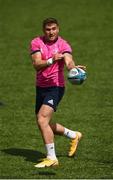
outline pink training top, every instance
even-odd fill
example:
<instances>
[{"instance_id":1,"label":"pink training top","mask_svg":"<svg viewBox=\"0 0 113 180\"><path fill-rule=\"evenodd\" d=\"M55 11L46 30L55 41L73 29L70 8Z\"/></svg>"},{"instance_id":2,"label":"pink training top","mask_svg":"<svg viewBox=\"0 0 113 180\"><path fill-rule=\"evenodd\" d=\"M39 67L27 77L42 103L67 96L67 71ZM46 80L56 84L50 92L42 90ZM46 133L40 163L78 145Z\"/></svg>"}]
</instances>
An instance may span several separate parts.
<instances>
[{"instance_id":1,"label":"pink training top","mask_svg":"<svg viewBox=\"0 0 113 180\"><path fill-rule=\"evenodd\" d=\"M62 53L62 54L67 52L68 53L72 53L72 50L70 46L65 40L60 37L54 42L45 42L44 37L44 36L34 38L31 42L31 54L34 54L36 52L41 52L42 58L42 60L46 60L50 58L52 58L55 53ZM64 60L61 60L56 62L50 66L39 71L37 71L36 76L36 86L43 87L59 86L62 87L65 85L64 78L64 71L63 73L64 67Z\"/></svg>"}]
</instances>

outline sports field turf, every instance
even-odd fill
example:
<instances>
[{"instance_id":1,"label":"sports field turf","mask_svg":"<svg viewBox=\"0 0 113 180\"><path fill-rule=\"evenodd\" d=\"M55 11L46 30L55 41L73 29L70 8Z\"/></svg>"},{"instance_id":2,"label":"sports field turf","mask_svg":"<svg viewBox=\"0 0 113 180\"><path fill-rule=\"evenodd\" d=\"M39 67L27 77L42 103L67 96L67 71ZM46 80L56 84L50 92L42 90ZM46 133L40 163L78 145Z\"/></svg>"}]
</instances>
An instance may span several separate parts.
<instances>
[{"instance_id":1,"label":"sports field turf","mask_svg":"<svg viewBox=\"0 0 113 180\"><path fill-rule=\"evenodd\" d=\"M113 0L27 0L0 0L0 179L56 179L83 179L112 179L113 177L113 72L112 68L113 64ZM53 121L59 122L63 124L67 127L76 130L80 130L83 134L83 138L78 148L77 155L73 158L68 158L67 153L69 145L69 140L63 137L56 137L56 150L60 165L58 168L35 169L34 165L37 161L37 159L44 156L45 151L39 130L36 125L34 112L35 96L35 72L31 64L29 53L29 44L32 38L42 33L41 30L41 24L43 19L51 16L59 19L61 30L61 35L70 42L73 48L73 53L77 64L83 64L87 66L87 80L82 86L73 86L67 82L66 89L66 93L60 105L58 110L54 115Z\"/></svg>"}]
</instances>

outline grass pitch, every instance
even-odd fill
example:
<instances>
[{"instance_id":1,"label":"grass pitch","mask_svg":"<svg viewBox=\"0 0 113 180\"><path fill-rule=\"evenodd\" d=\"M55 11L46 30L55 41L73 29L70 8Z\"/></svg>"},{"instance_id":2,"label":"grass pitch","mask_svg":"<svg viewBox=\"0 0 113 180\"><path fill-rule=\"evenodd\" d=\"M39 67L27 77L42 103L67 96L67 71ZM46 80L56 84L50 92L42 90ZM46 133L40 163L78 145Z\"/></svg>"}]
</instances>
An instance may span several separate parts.
<instances>
[{"instance_id":1,"label":"grass pitch","mask_svg":"<svg viewBox=\"0 0 113 180\"><path fill-rule=\"evenodd\" d=\"M112 96L113 92L113 83L112 79L113 75L112 71L113 47L113 9L113 0L56 0L58 1L50 0L23 0L5 0L7 1L0 0L0 75L0 179L56 179L83 179L113 179L113 143L112 139L113 135L113 100ZM69 140L63 137L56 137L56 150L60 165L58 168L35 169L34 165L39 157L43 157L45 152L40 133L36 126L34 111L35 97L35 72L30 62L29 49L29 44L32 38L41 34L41 24L43 19L50 16L58 18L61 26L61 35L70 42L73 48L73 53L77 64L84 64L87 66L88 80L82 85L77 87L72 85L67 82L65 95L60 105L58 110L54 115L53 121L56 121L71 129L80 130L83 134L83 138L78 148L77 155L73 158L68 158L67 153L69 144Z\"/></svg>"}]
</instances>

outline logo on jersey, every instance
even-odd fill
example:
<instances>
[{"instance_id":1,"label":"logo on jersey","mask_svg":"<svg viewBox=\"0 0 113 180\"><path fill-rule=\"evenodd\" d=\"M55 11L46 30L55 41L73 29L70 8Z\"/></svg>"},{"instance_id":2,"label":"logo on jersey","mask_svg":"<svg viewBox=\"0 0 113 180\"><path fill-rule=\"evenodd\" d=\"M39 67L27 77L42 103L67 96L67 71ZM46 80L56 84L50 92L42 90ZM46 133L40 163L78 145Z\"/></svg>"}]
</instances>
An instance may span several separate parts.
<instances>
[{"instance_id":1,"label":"logo on jersey","mask_svg":"<svg viewBox=\"0 0 113 180\"><path fill-rule=\"evenodd\" d=\"M54 54L58 53L58 49L54 49L53 51L53 55Z\"/></svg>"}]
</instances>

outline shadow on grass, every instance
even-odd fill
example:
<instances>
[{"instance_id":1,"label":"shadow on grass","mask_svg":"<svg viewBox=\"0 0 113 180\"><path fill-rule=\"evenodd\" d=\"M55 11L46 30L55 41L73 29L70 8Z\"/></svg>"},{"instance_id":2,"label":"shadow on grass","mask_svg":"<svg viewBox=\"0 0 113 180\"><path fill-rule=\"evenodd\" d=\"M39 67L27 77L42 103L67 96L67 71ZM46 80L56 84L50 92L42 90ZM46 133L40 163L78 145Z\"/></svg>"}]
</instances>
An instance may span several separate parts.
<instances>
[{"instance_id":1,"label":"shadow on grass","mask_svg":"<svg viewBox=\"0 0 113 180\"><path fill-rule=\"evenodd\" d=\"M15 156L19 156L25 158L25 160L31 162L35 163L40 159L45 157L46 156L42 153L38 151L27 149L11 148L7 148L9 149L3 149L0 151L10 155ZM39 170L34 172L33 175L40 175L47 176L56 175L56 173L51 170L45 169L47 171L39 171ZM8 178L4 176L5 177L1 177L4 179L5 178Z\"/></svg>"},{"instance_id":2,"label":"shadow on grass","mask_svg":"<svg viewBox=\"0 0 113 180\"><path fill-rule=\"evenodd\" d=\"M0 106L4 106L4 103L0 101Z\"/></svg>"},{"instance_id":3,"label":"shadow on grass","mask_svg":"<svg viewBox=\"0 0 113 180\"><path fill-rule=\"evenodd\" d=\"M38 159L46 157L44 155L44 154L38 151L27 149L12 148L8 148L10 149L6 149L0 150L3 152L7 154L9 154L13 156L19 156L24 157L26 161L30 161L31 162L36 163Z\"/></svg>"}]
</instances>

